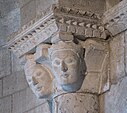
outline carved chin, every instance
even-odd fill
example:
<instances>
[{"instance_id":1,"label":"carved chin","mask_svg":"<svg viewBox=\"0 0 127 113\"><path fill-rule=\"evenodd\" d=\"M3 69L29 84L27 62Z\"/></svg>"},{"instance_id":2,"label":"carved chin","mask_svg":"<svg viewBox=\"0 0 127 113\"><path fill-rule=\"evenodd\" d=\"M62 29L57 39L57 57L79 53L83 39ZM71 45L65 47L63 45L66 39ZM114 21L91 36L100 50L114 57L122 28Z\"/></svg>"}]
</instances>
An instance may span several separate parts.
<instances>
[{"instance_id":1,"label":"carved chin","mask_svg":"<svg viewBox=\"0 0 127 113\"><path fill-rule=\"evenodd\" d=\"M61 76L61 78L59 84L62 85L67 85L74 84L78 82L78 78L76 77L71 76L73 75L68 75L64 76Z\"/></svg>"},{"instance_id":2,"label":"carved chin","mask_svg":"<svg viewBox=\"0 0 127 113\"><path fill-rule=\"evenodd\" d=\"M78 83L74 82L76 83L69 84L65 84L61 85L62 89L67 92L73 92L78 91L81 87L82 84L77 82Z\"/></svg>"}]
</instances>

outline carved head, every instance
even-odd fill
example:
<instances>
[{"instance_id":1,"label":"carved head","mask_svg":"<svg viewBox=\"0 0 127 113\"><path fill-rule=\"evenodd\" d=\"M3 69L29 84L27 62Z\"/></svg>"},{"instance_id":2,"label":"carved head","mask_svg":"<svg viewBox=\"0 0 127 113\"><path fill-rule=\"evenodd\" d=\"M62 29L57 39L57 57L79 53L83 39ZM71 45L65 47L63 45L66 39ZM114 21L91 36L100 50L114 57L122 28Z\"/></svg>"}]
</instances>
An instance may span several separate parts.
<instances>
[{"instance_id":1,"label":"carved head","mask_svg":"<svg viewBox=\"0 0 127 113\"><path fill-rule=\"evenodd\" d=\"M73 43L75 42L65 42L61 41L56 44L52 45L52 46L49 51L50 58L52 66L52 70L55 76L55 78L58 84L62 86L63 90L70 92L78 90L81 86L84 79L84 77L86 69L84 59L84 49L78 44Z\"/></svg>"},{"instance_id":2,"label":"carved head","mask_svg":"<svg viewBox=\"0 0 127 113\"><path fill-rule=\"evenodd\" d=\"M26 78L28 83L30 87L37 97L41 98L48 97L49 97L52 91L52 78L50 72L43 66L39 64L37 64L31 61L28 61L25 66L26 69L25 70Z\"/></svg>"}]
</instances>

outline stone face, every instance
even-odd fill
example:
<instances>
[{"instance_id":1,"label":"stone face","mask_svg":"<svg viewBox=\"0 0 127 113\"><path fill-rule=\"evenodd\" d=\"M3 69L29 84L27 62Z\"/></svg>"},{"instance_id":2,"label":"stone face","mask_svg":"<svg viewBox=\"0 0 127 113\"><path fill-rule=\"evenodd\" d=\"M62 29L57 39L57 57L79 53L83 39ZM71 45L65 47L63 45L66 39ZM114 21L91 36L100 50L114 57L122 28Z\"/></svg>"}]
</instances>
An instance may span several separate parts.
<instances>
[{"instance_id":1,"label":"stone face","mask_svg":"<svg viewBox=\"0 0 127 113\"><path fill-rule=\"evenodd\" d=\"M68 41L62 42L64 41L60 41L57 43L52 45L50 49L49 50L49 56L52 68L52 73L54 74L55 78L55 79L60 87L62 87L63 90L69 92L73 92L79 90L83 82L85 76L86 68L84 57L84 52L83 47L79 44L77 44L72 41L66 42Z\"/></svg>"},{"instance_id":2,"label":"stone face","mask_svg":"<svg viewBox=\"0 0 127 113\"><path fill-rule=\"evenodd\" d=\"M104 96L103 99L104 103L103 105L105 106L102 106L103 111L101 112L110 113L126 113L127 111L127 94L126 96L127 92L127 87L126 89L127 81L127 77L125 77L115 85L112 85L109 93L108 91Z\"/></svg>"},{"instance_id":3,"label":"stone face","mask_svg":"<svg viewBox=\"0 0 127 113\"><path fill-rule=\"evenodd\" d=\"M11 110L12 105L11 107L12 104L11 101L11 96L10 96L0 99L0 113L12 113Z\"/></svg>"},{"instance_id":4,"label":"stone face","mask_svg":"<svg viewBox=\"0 0 127 113\"><path fill-rule=\"evenodd\" d=\"M3 77L11 74L11 63L10 52L5 48L0 48L0 78L2 78Z\"/></svg>"},{"instance_id":5,"label":"stone face","mask_svg":"<svg viewBox=\"0 0 127 113\"><path fill-rule=\"evenodd\" d=\"M38 98L46 98L46 97L48 98L52 93L52 86L53 78L49 70L44 66L40 64L35 64L37 63L33 60L35 59L29 58L26 63L24 68L27 81L30 87L34 93Z\"/></svg>"},{"instance_id":6,"label":"stone face","mask_svg":"<svg viewBox=\"0 0 127 113\"><path fill-rule=\"evenodd\" d=\"M55 98L54 101L53 110L55 111L52 113L98 113L99 111L98 100L97 96L89 94L75 93L71 93L73 94L67 94L61 95Z\"/></svg>"},{"instance_id":7,"label":"stone face","mask_svg":"<svg viewBox=\"0 0 127 113\"><path fill-rule=\"evenodd\" d=\"M23 71L17 71L19 72L11 73L13 74L5 78L3 78L3 95L5 96L13 93L21 90L26 88L28 86L25 78L24 73Z\"/></svg>"},{"instance_id":8,"label":"stone face","mask_svg":"<svg viewBox=\"0 0 127 113\"><path fill-rule=\"evenodd\" d=\"M43 108L43 104L47 102L46 101L41 99L42 100L37 99L34 95L29 88L26 89L17 93L13 94L13 106L12 113L24 113L24 112L29 110L32 109L36 108L37 106L42 105ZM37 113L39 113L38 111Z\"/></svg>"},{"instance_id":9,"label":"stone face","mask_svg":"<svg viewBox=\"0 0 127 113\"><path fill-rule=\"evenodd\" d=\"M117 35L110 43L110 57L111 67L110 65L111 73L111 82L114 83L115 83L120 79L125 76L125 58L124 53L125 55L124 51L125 53L125 46L124 37L124 33Z\"/></svg>"}]
</instances>

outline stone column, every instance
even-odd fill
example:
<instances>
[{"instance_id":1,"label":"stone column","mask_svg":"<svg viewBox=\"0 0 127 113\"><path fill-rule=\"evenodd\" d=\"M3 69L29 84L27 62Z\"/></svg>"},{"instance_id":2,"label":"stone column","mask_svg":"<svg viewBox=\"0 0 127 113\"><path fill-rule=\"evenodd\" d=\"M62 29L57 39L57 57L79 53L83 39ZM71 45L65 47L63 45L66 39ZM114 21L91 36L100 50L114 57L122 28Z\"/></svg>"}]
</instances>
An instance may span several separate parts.
<instances>
[{"instance_id":1,"label":"stone column","mask_svg":"<svg viewBox=\"0 0 127 113\"><path fill-rule=\"evenodd\" d=\"M68 94L64 94L57 97L53 99L53 113L99 113L99 106L98 101L99 103L98 96L94 95L95 94L83 93L66 93Z\"/></svg>"}]
</instances>

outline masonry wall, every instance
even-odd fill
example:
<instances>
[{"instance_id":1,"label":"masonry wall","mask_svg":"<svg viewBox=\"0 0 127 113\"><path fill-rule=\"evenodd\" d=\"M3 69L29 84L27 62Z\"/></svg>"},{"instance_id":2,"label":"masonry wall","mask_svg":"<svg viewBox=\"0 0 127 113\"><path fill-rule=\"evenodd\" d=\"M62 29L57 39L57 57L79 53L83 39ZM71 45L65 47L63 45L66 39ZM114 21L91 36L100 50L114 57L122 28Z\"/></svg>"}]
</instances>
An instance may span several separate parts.
<instances>
[{"instance_id":1,"label":"masonry wall","mask_svg":"<svg viewBox=\"0 0 127 113\"><path fill-rule=\"evenodd\" d=\"M0 113L50 113L49 108L49 106L46 100L40 99L42 100L37 99L28 86L27 82L26 81L23 69L19 62L19 59L15 56L9 51L6 48L7 37L14 32L18 31L18 29L36 16L38 12L40 12L47 7L54 1L52 0L46 0L48 1L42 0L0 0ZM45 7L41 7L42 5L43 3Z\"/></svg>"},{"instance_id":2,"label":"masonry wall","mask_svg":"<svg viewBox=\"0 0 127 113\"><path fill-rule=\"evenodd\" d=\"M126 31L119 34L114 37L113 38L110 42L110 67L111 83L112 83L110 91L100 96L100 106L101 110L100 113L127 113L127 31Z\"/></svg>"},{"instance_id":3,"label":"masonry wall","mask_svg":"<svg viewBox=\"0 0 127 113\"><path fill-rule=\"evenodd\" d=\"M41 100L37 99L29 88L24 75L23 67L19 64L19 60L10 52L4 47L6 44L7 38L11 33L15 32L21 27L27 23L31 20L36 17L37 14L39 14L51 4L56 2L56 0L0 0L0 113L50 113L49 107L48 103L44 100ZM121 33L113 38L110 42L110 56L111 66L110 70L111 78L112 85L110 91L100 96L100 113L127 113L127 75L126 77L127 69L127 36L127 31ZM41 6L43 5L44 7Z\"/></svg>"}]
</instances>

